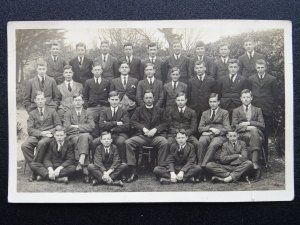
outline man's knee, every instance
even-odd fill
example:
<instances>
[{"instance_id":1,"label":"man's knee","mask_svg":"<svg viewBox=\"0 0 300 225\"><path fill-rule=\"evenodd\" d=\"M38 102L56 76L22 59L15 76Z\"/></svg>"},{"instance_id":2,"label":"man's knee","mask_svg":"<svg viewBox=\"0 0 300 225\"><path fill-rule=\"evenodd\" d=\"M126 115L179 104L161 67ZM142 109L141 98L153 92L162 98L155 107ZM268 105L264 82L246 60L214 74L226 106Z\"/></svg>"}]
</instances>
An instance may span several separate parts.
<instances>
[{"instance_id":1,"label":"man's knee","mask_svg":"<svg viewBox=\"0 0 300 225\"><path fill-rule=\"evenodd\" d=\"M214 162L210 162L206 164L205 169L209 170L213 170L211 169L214 168L216 165L216 163Z\"/></svg>"},{"instance_id":2,"label":"man's knee","mask_svg":"<svg viewBox=\"0 0 300 225\"><path fill-rule=\"evenodd\" d=\"M45 137L41 139L38 143L39 146L43 146L47 145L50 141L51 139L47 137Z\"/></svg>"},{"instance_id":3,"label":"man's knee","mask_svg":"<svg viewBox=\"0 0 300 225\"><path fill-rule=\"evenodd\" d=\"M161 167L160 166L156 166L153 171L153 172L155 175L159 175L161 172Z\"/></svg>"},{"instance_id":4,"label":"man's knee","mask_svg":"<svg viewBox=\"0 0 300 225\"><path fill-rule=\"evenodd\" d=\"M93 165L92 163L87 166L88 171L92 171L96 169L95 168L94 163Z\"/></svg>"},{"instance_id":5,"label":"man's knee","mask_svg":"<svg viewBox=\"0 0 300 225\"><path fill-rule=\"evenodd\" d=\"M126 139L124 137L120 136L118 136L115 140L115 144L118 146L125 144Z\"/></svg>"}]
</instances>

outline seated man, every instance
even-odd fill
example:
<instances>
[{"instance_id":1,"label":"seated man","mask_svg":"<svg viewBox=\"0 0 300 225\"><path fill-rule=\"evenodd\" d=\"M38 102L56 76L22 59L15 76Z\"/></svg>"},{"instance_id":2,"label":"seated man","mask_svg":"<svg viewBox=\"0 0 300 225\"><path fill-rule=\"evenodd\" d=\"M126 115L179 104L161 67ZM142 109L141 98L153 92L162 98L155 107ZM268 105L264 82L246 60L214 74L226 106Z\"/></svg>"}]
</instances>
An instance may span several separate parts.
<instances>
[{"instance_id":1,"label":"seated man","mask_svg":"<svg viewBox=\"0 0 300 225\"><path fill-rule=\"evenodd\" d=\"M263 140L264 139L263 132L265 126L263 117L261 109L256 107L251 104L252 98L252 93L249 89L244 89L241 93L242 106L239 107L233 110L232 119L232 125L236 126L239 134L239 138L247 143L249 152L251 153L250 156L252 160L254 170L257 170L256 178L260 178L260 173L258 161L258 153L261 149Z\"/></svg>"},{"instance_id":2,"label":"seated man","mask_svg":"<svg viewBox=\"0 0 300 225\"><path fill-rule=\"evenodd\" d=\"M138 178L136 170L136 161L135 150L139 147L144 145L148 145L152 146L157 149L158 153L158 165L162 166L166 165L166 159L168 152L168 142L163 135L167 129L168 123L164 110L158 107L153 105L154 100L154 96L152 90L146 90L144 97L144 101L145 105L138 107L134 113L131 118L131 124L137 131L135 135L129 139L125 140L126 150L127 163L130 168L131 175L127 181L128 182L132 182Z\"/></svg>"},{"instance_id":3,"label":"seated man","mask_svg":"<svg viewBox=\"0 0 300 225\"><path fill-rule=\"evenodd\" d=\"M75 168L74 164L75 160L74 153L74 148L73 144L66 139L66 135L64 130L62 126L57 126L54 133L54 138L50 143L45 156L43 163L37 162L32 162L31 167L34 172L38 174L37 181L39 181L43 179L47 179L62 183L68 184L68 176L75 172Z\"/></svg>"},{"instance_id":4,"label":"seated man","mask_svg":"<svg viewBox=\"0 0 300 225\"><path fill-rule=\"evenodd\" d=\"M201 171L201 167L196 165L196 156L194 148L190 143L187 143L188 136L186 131L184 129L180 129L176 135L176 142L178 143L173 143L170 148L170 152L167 159L168 165L166 166L158 166L154 168L154 174L160 178L160 184L167 184L171 182L174 183L182 181L183 182L189 181L194 182L196 177L200 176Z\"/></svg>"},{"instance_id":5,"label":"seated man","mask_svg":"<svg viewBox=\"0 0 300 225\"><path fill-rule=\"evenodd\" d=\"M91 135L90 135L95 128L95 124L92 115L87 112L87 110L83 109L83 100L81 95L73 95L73 103L74 107L71 110L67 111L64 117L64 127L66 128L66 132L69 136L69 141L74 145L75 149L76 157L74 158L78 159L78 165L76 168L77 171L82 170L84 175L84 182L88 183L89 181L88 172L87 167L89 163L89 147L93 139Z\"/></svg>"},{"instance_id":6,"label":"seated man","mask_svg":"<svg viewBox=\"0 0 300 225\"><path fill-rule=\"evenodd\" d=\"M88 169L90 173L95 177L92 181L92 185L96 185L102 182L112 185L123 187L123 182L120 180L115 180L119 177L126 171L127 167L126 163L122 163L119 156L117 147L114 145L112 145L112 141L111 134L105 131L100 135L102 145L99 145L95 152L94 164L89 164Z\"/></svg>"},{"instance_id":7,"label":"seated man","mask_svg":"<svg viewBox=\"0 0 300 225\"><path fill-rule=\"evenodd\" d=\"M235 129L235 127L232 127L227 134L228 141L222 145L222 150L220 156L220 163L210 162L206 165L206 169L210 172L216 176L212 176L212 182L222 182L227 183L237 181L242 175L246 175L252 168L252 162L248 158L248 154L246 144L244 141L238 140L238 134Z\"/></svg>"},{"instance_id":8,"label":"seated man","mask_svg":"<svg viewBox=\"0 0 300 225\"><path fill-rule=\"evenodd\" d=\"M53 136L54 129L57 125L61 125L61 122L57 113L55 110L56 109L45 107L46 100L43 92L38 92L35 98L35 102L37 106L36 109L29 113L29 117L27 123L27 129L29 137L27 139L22 145L21 148L25 159L28 164L31 165L31 162L34 161L42 164L49 142ZM33 173L28 181L32 181L37 177ZM36 153L34 156L34 150L36 146Z\"/></svg>"},{"instance_id":9,"label":"seated man","mask_svg":"<svg viewBox=\"0 0 300 225\"><path fill-rule=\"evenodd\" d=\"M61 99L59 108L57 112L61 119L62 121L64 116L67 111L72 109L73 107L73 96L75 95L79 95L82 91L83 87L81 83L76 83L78 82L73 81L72 76L73 78L73 71L71 66L67 64L64 68L63 77L64 75L64 83L63 83L57 86L61 94Z\"/></svg>"},{"instance_id":10,"label":"seated man","mask_svg":"<svg viewBox=\"0 0 300 225\"><path fill-rule=\"evenodd\" d=\"M170 126L168 132L168 141L169 145L170 145L175 142L175 138L177 131L181 129L185 129L186 131L186 135L188 136L188 140L187 141L193 145L195 150L197 151L197 150L199 143L195 135L197 131L197 119L195 111L190 108L186 106L187 100L185 93L180 92L182 93L178 93L176 97L176 101L177 107L173 107L169 109L167 115L169 116Z\"/></svg>"},{"instance_id":11,"label":"seated man","mask_svg":"<svg viewBox=\"0 0 300 225\"><path fill-rule=\"evenodd\" d=\"M198 164L202 167L206 167L206 164L211 161L214 157L216 152L222 145L226 140L225 135L230 126L229 120L229 116L227 111L219 107L220 102L217 94L213 93L210 96L209 101L210 109L203 112L199 125L198 130L201 135L199 140L198 155L197 153L198 159Z\"/></svg>"}]
</instances>

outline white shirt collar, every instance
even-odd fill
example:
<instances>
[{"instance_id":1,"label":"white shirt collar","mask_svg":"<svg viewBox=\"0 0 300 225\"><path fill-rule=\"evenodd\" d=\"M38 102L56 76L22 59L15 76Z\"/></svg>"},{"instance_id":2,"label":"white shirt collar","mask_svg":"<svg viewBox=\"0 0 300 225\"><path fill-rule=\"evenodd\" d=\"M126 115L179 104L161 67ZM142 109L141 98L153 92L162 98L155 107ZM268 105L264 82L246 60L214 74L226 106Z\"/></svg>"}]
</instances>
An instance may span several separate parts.
<instances>
[{"instance_id":1,"label":"white shirt collar","mask_svg":"<svg viewBox=\"0 0 300 225\"><path fill-rule=\"evenodd\" d=\"M198 79L200 80L202 77L202 81L203 81L205 77L205 73L202 75L197 75Z\"/></svg>"},{"instance_id":2,"label":"white shirt collar","mask_svg":"<svg viewBox=\"0 0 300 225\"><path fill-rule=\"evenodd\" d=\"M44 114L45 107L41 108L38 108L39 114L42 110L43 114Z\"/></svg>"},{"instance_id":3,"label":"white shirt collar","mask_svg":"<svg viewBox=\"0 0 300 225\"><path fill-rule=\"evenodd\" d=\"M154 57L149 56L149 60L152 62L153 59L155 62L157 57L156 56Z\"/></svg>"},{"instance_id":4,"label":"white shirt collar","mask_svg":"<svg viewBox=\"0 0 300 225\"><path fill-rule=\"evenodd\" d=\"M152 106L154 105L150 106L145 105L146 108L148 109L152 109L154 107Z\"/></svg>"},{"instance_id":5,"label":"white shirt collar","mask_svg":"<svg viewBox=\"0 0 300 225\"><path fill-rule=\"evenodd\" d=\"M42 76L39 75L38 76L39 80L42 81ZM43 76L44 77L45 80L46 75Z\"/></svg>"},{"instance_id":6,"label":"white shirt collar","mask_svg":"<svg viewBox=\"0 0 300 225\"><path fill-rule=\"evenodd\" d=\"M250 54L252 58L254 55L254 49L251 53L247 52L248 57L250 58Z\"/></svg>"},{"instance_id":7,"label":"white shirt collar","mask_svg":"<svg viewBox=\"0 0 300 225\"><path fill-rule=\"evenodd\" d=\"M224 58L224 57L221 56L221 59L223 63L225 59L225 63L227 63L229 58L228 56Z\"/></svg>"},{"instance_id":8,"label":"white shirt collar","mask_svg":"<svg viewBox=\"0 0 300 225\"><path fill-rule=\"evenodd\" d=\"M84 56L81 57L82 59L81 63L82 61L83 63L84 57ZM80 63L80 58L78 55L78 60Z\"/></svg>"},{"instance_id":9,"label":"white shirt collar","mask_svg":"<svg viewBox=\"0 0 300 225\"><path fill-rule=\"evenodd\" d=\"M237 74L235 74L233 78L233 80L234 82L237 76ZM231 81L231 78L232 74L229 74L229 78Z\"/></svg>"},{"instance_id":10,"label":"white shirt collar","mask_svg":"<svg viewBox=\"0 0 300 225\"><path fill-rule=\"evenodd\" d=\"M54 56L52 54L51 57L54 62ZM55 55L57 61L58 57L58 56L56 56Z\"/></svg>"},{"instance_id":11,"label":"white shirt collar","mask_svg":"<svg viewBox=\"0 0 300 225\"><path fill-rule=\"evenodd\" d=\"M82 109L84 107L81 107L79 111L76 107L75 110L77 114L80 113L81 115Z\"/></svg>"},{"instance_id":12,"label":"white shirt collar","mask_svg":"<svg viewBox=\"0 0 300 225\"><path fill-rule=\"evenodd\" d=\"M183 145L179 145L180 150L181 149L184 149L186 145L186 143Z\"/></svg>"},{"instance_id":13,"label":"white shirt collar","mask_svg":"<svg viewBox=\"0 0 300 225\"><path fill-rule=\"evenodd\" d=\"M174 54L174 58L177 59L177 58L180 59L181 54L177 54L179 55Z\"/></svg>"},{"instance_id":14,"label":"white shirt collar","mask_svg":"<svg viewBox=\"0 0 300 225\"><path fill-rule=\"evenodd\" d=\"M72 80L69 82L65 80L65 83L67 87L70 82L71 88L73 85L73 80Z\"/></svg>"},{"instance_id":15,"label":"white shirt collar","mask_svg":"<svg viewBox=\"0 0 300 225\"><path fill-rule=\"evenodd\" d=\"M179 108L178 106L178 108L179 113L182 109L184 113L185 112L186 106L182 107L184 108Z\"/></svg>"},{"instance_id":16,"label":"white shirt collar","mask_svg":"<svg viewBox=\"0 0 300 225\"><path fill-rule=\"evenodd\" d=\"M197 58L200 62L202 58L203 61L204 59L204 54L203 56L199 56L198 54Z\"/></svg>"},{"instance_id":17,"label":"white shirt collar","mask_svg":"<svg viewBox=\"0 0 300 225\"><path fill-rule=\"evenodd\" d=\"M150 83L150 79L151 79L152 83L153 84L155 77L153 76L154 77L150 78L147 77L148 82Z\"/></svg>"},{"instance_id":18,"label":"white shirt collar","mask_svg":"<svg viewBox=\"0 0 300 225\"><path fill-rule=\"evenodd\" d=\"M101 81L101 75L98 79L98 83L102 82ZM94 75L94 79L96 83L97 81L97 79Z\"/></svg>"},{"instance_id":19,"label":"white shirt collar","mask_svg":"<svg viewBox=\"0 0 300 225\"><path fill-rule=\"evenodd\" d=\"M248 106L248 110L251 109L251 102ZM243 106L244 112L246 110L246 106L244 104Z\"/></svg>"},{"instance_id":20,"label":"white shirt collar","mask_svg":"<svg viewBox=\"0 0 300 225\"><path fill-rule=\"evenodd\" d=\"M64 142L63 140L63 142L59 143L61 142L57 142L57 145L61 147L63 146Z\"/></svg>"},{"instance_id":21,"label":"white shirt collar","mask_svg":"<svg viewBox=\"0 0 300 225\"><path fill-rule=\"evenodd\" d=\"M108 59L108 54L109 56L108 52L105 56L102 52L101 56L102 54L102 60L104 60L104 56L107 62Z\"/></svg>"},{"instance_id":22,"label":"white shirt collar","mask_svg":"<svg viewBox=\"0 0 300 225\"><path fill-rule=\"evenodd\" d=\"M214 110L215 111L215 115L216 114L219 108L219 107ZM213 111L211 108L211 114L212 116Z\"/></svg>"},{"instance_id":23,"label":"white shirt collar","mask_svg":"<svg viewBox=\"0 0 300 225\"><path fill-rule=\"evenodd\" d=\"M114 111L114 108L116 113L118 109L118 105L117 107L113 108L115 107L110 107L112 112Z\"/></svg>"},{"instance_id":24,"label":"white shirt collar","mask_svg":"<svg viewBox=\"0 0 300 225\"><path fill-rule=\"evenodd\" d=\"M259 75L258 73L258 77L261 78L262 76L262 80L265 76L265 72L263 75Z\"/></svg>"},{"instance_id":25,"label":"white shirt collar","mask_svg":"<svg viewBox=\"0 0 300 225\"><path fill-rule=\"evenodd\" d=\"M122 74L121 76L123 80L124 78L128 79L128 75L129 74L125 75Z\"/></svg>"},{"instance_id":26,"label":"white shirt collar","mask_svg":"<svg viewBox=\"0 0 300 225\"><path fill-rule=\"evenodd\" d=\"M130 60L131 63L132 61L133 55L129 56ZM128 56L126 56L126 60L128 60Z\"/></svg>"}]
</instances>

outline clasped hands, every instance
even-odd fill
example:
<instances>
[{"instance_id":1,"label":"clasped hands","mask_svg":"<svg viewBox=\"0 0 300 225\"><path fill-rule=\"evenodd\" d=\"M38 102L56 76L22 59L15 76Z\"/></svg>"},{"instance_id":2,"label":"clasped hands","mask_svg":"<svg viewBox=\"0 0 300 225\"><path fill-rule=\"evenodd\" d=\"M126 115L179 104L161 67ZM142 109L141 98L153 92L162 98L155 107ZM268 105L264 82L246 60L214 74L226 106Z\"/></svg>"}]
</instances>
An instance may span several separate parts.
<instances>
[{"instance_id":1,"label":"clasped hands","mask_svg":"<svg viewBox=\"0 0 300 225\"><path fill-rule=\"evenodd\" d=\"M49 175L48 175L50 180L55 180L55 178L59 176L60 172L63 168L64 167L61 166L57 167L54 171L52 167L49 167L48 169Z\"/></svg>"},{"instance_id":2,"label":"clasped hands","mask_svg":"<svg viewBox=\"0 0 300 225\"><path fill-rule=\"evenodd\" d=\"M158 129L154 128L150 130L148 130L148 129L144 127L143 130L144 134L148 137L152 137L156 134L157 130Z\"/></svg>"},{"instance_id":3,"label":"clasped hands","mask_svg":"<svg viewBox=\"0 0 300 225\"><path fill-rule=\"evenodd\" d=\"M110 176L110 172L108 171L104 171L104 175L102 176L102 180L107 183L111 183L113 181Z\"/></svg>"},{"instance_id":4,"label":"clasped hands","mask_svg":"<svg viewBox=\"0 0 300 225\"><path fill-rule=\"evenodd\" d=\"M43 137L49 137L49 138L53 137L53 134L49 131L42 131L41 134Z\"/></svg>"},{"instance_id":5,"label":"clasped hands","mask_svg":"<svg viewBox=\"0 0 300 225\"><path fill-rule=\"evenodd\" d=\"M171 182L176 183L178 181L182 181L183 179L184 173L185 172L181 171L177 174L177 176L175 172L170 172L171 178L170 177Z\"/></svg>"}]
</instances>

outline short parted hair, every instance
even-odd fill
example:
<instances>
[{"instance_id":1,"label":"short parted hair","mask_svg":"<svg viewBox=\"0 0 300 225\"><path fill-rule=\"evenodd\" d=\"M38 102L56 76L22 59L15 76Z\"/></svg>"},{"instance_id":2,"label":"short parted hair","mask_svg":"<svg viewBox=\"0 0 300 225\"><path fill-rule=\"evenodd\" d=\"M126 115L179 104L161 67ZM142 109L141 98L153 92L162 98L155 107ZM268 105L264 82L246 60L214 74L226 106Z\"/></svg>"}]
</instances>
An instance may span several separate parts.
<instances>
[{"instance_id":1,"label":"short parted hair","mask_svg":"<svg viewBox=\"0 0 300 225\"><path fill-rule=\"evenodd\" d=\"M183 96L185 97L185 100L187 98L185 92L179 92L176 94L176 98Z\"/></svg>"},{"instance_id":2,"label":"short parted hair","mask_svg":"<svg viewBox=\"0 0 300 225\"><path fill-rule=\"evenodd\" d=\"M236 126L234 125L233 125L228 128L227 133L232 132L237 132Z\"/></svg>"},{"instance_id":3,"label":"short parted hair","mask_svg":"<svg viewBox=\"0 0 300 225\"><path fill-rule=\"evenodd\" d=\"M86 48L86 44L82 43L84 42L80 42L76 44L76 49L79 47L84 47L85 50Z\"/></svg>"},{"instance_id":4,"label":"short parted hair","mask_svg":"<svg viewBox=\"0 0 300 225\"><path fill-rule=\"evenodd\" d=\"M153 47L157 47L157 44L153 42L152 42L148 44L148 48Z\"/></svg>"},{"instance_id":5,"label":"short parted hair","mask_svg":"<svg viewBox=\"0 0 300 225\"><path fill-rule=\"evenodd\" d=\"M44 66L47 67L47 62L42 58L38 58L36 61L36 67L40 66Z\"/></svg>"},{"instance_id":6,"label":"short parted hair","mask_svg":"<svg viewBox=\"0 0 300 225\"><path fill-rule=\"evenodd\" d=\"M211 93L209 97L210 98L208 99L217 97L218 102L219 100L219 95L216 93Z\"/></svg>"},{"instance_id":7,"label":"short parted hair","mask_svg":"<svg viewBox=\"0 0 300 225\"><path fill-rule=\"evenodd\" d=\"M154 69L156 69L154 64L152 63L146 63L145 68L145 69L149 66L150 66Z\"/></svg>"},{"instance_id":8,"label":"short parted hair","mask_svg":"<svg viewBox=\"0 0 300 225\"><path fill-rule=\"evenodd\" d=\"M112 134L108 131L103 131L100 135L101 140L103 137L103 136L107 135L111 135Z\"/></svg>"},{"instance_id":9,"label":"short parted hair","mask_svg":"<svg viewBox=\"0 0 300 225\"><path fill-rule=\"evenodd\" d=\"M60 44L56 41L52 41L51 46L52 48L52 46L56 46L60 47Z\"/></svg>"},{"instance_id":10,"label":"short parted hair","mask_svg":"<svg viewBox=\"0 0 300 225\"><path fill-rule=\"evenodd\" d=\"M205 43L203 41L199 41L197 42L196 43L196 48L199 47L205 47Z\"/></svg>"},{"instance_id":11,"label":"short parted hair","mask_svg":"<svg viewBox=\"0 0 300 225\"><path fill-rule=\"evenodd\" d=\"M116 91L112 91L110 92L109 93L109 98L117 96L120 98L119 93Z\"/></svg>"},{"instance_id":12,"label":"short parted hair","mask_svg":"<svg viewBox=\"0 0 300 225\"><path fill-rule=\"evenodd\" d=\"M205 68L206 66L206 65L204 61L196 61L195 64L195 68L198 64L198 66L203 65Z\"/></svg>"},{"instance_id":13,"label":"short parted hair","mask_svg":"<svg viewBox=\"0 0 300 225\"><path fill-rule=\"evenodd\" d=\"M176 132L176 137L178 133L179 134L182 134L186 136L188 136L187 133L188 132L184 129L177 129Z\"/></svg>"},{"instance_id":14,"label":"short parted hair","mask_svg":"<svg viewBox=\"0 0 300 225\"><path fill-rule=\"evenodd\" d=\"M265 65L266 67L266 61L263 59L258 59L256 62L256 64L261 65Z\"/></svg>"},{"instance_id":15,"label":"short parted hair","mask_svg":"<svg viewBox=\"0 0 300 225\"><path fill-rule=\"evenodd\" d=\"M224 46L228 46L226 47L230 48L230 44L227 42L221 42L219 45L219 49Z\"/></svg>"},{"instance_id":16,"label":"short parted hair","mask_svg":"<svg viewBox=\"0 0 300 225\"><path fill-rule=\"evenodd\" d=\"M252 94L251 90L247 89L243 89L241 92L241 97L242 95L242 94L246 94L250 93L251 97L252 95Z\"/></svg>"},{"instance_id":17,"label":"short parted hair","mask_svg":"<svg viewBox=\"0 0 300 225\"><path fill-rule=\"evenodd\" d=\"M145 97L146 94L151 93L152 93L152 94L154 98L154 94L152 90L150 89L148 89L144 91L144 93L143 97Z\"/></svg>"},{"instance_id":18,"label":"short parted hair","mask_svg":"<svg viewBox=\"0 0 300 225\"><path fill-rule=\"evenodd\" d=\"M171 73L174 73L172 72L178 71L180 74L180 69L177 67L172 67L171 69Z\"/></svg>"},{"instance_id":19,"label":"short parted hair","mask_svg":"<svg viewBox=\"0 0 300 225\"><path fill-rule=\"evenodd\" d=\"M246 42L250 42L254 43L254 39L250 37L248 37L244 39L244 45Z\"/></svg>"},{"instance_id":20,"label":"short parted hair","mask_svg":"<svg viewBox=\"0 0 300 225\"><path fill-rule=\"evenodd\" d=\"M45 97L45 95L43 91L37 91L37 93L35 99L39 96L41 96Z\"/></svg>"},{"instance_id":21,"label":"short parted hair","mask_svg":"<svg viewBox=\"0 0 300 225\"><path fill-rule=\"evenodd\" d=\"M63 71L68 70L66 69L71 69L73 72L72 67L71 65L65 65L63 69Z\"/></svg>"},{"instance_id":22,"label":"short parted hair","mask_svg":"<svg viewBox=\"0 0 300 225\"><path fill-rule=\"evenodd\" d=\"M126 64L129 68L130 67L127 61L123 61L121 62L119 67L121 67L122 64Z\"/></svg>"},{"instance_id":23,"label":"short parted hair","mask_svg":"<svg viewBox=\"0 0 300 225\"><path fill-rule=\"evenodd\" d=\"M73 99L75 99L79 97L81 97L83 100L83 96L81 92L80 91L77 95L77 93L73 95Z\"/></svg>"},{"instance_id":24,"label":"short parted hair","mask_svg":"<svg viewBox=\"0 0 300 225\"><path fill-rule=\"evenodd\" d=\"M180 44L182 48L182 44L181 41L177 39L178 40L174 40L171 45L172 47L176 44Z\"/></svg>"},{"instance_id":25,"label":"short parted hair","mask_svg":"<svg viewBox=\"0 0 300 225\"><path fill-rule=\"evenodd\" d=\"M124 48L128 46L134 47L133 46L133 44L129 42L126 42L123 46Z\"/></svg>"},{"instance_id":26,"label":"short parted hair","mask_svg":"<svg viewBox=\"0 0 300 225\"><path fill-rule=\"evenodd\" d=\"M239 60L235 59L229 59L228 62L228 64L239 64Z\"/></svg>"},{"instance_id":27,"label":"short parted hair","mask_svg":"<svg viewBox=\"0 0 300 225\"><path fill-rule=\"evenodd\" d=\"M101 47L104 43L105 44L109 45L109 41L105 40L103 40L104 41L101 41L100 45Z\"/></svg>"},{"instance_id":28,"label":"short parted hair","mask_svg":"<svg viewBox=\"0 0 300 225\"><path fill-rule=\"evenodd\" d=\"M65 130L63 126L61 125L57 125L55 128L55 132L61 131L65 132Z\"/></svg>"},{"instance_id":29,"label":"short parted hair","mask_svg":"<svg viewBox=\"0 0 300 225\"><path fill-rule=\"evenodd\" d=\"M99 61L95 61L93 64L93 68L94 67L100 66L102 69L102 66L100 62Z\"/></svg>"}]
</instances>

